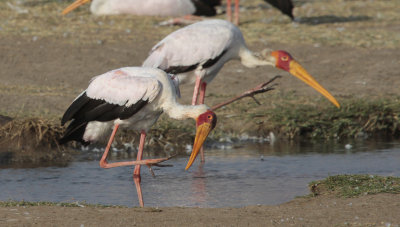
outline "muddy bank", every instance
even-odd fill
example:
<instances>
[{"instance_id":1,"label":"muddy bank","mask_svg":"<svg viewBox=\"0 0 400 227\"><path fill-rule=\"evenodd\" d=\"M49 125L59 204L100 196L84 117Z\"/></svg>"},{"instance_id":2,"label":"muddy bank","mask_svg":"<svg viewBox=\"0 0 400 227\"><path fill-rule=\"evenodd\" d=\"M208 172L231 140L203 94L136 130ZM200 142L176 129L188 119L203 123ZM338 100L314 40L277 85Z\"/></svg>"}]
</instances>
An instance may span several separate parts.
<instances>
[{"instance_id":1,"label":"muddy bank","mask_svg":"<svg viewBox=\"0 0 400 227\"><path fill-rule=\"evenodd\" d=\"M0 127L0 166L15 165L21 165L28 166L56 164L62 165L71 160L72 151L67 152L67 149L59 146L57 140L61 135L63 128L51 121L38 119L13 119L9 118Z\"/></svg>"},{"instance_id":2,"label":"muddy bank","mask_svg":"<svg viewBox=\"0 0 400 227\"><path fill-rule=\"evenodd\" d=\"M310 198L299 198L287 203L275 206L255 206L240 208L182 208L178 207L160 208L143 208L89 207L77 204L79 207L45 206L20 206L0 207L0 224L10 226L32 225L45 226L92 226L105 225L110 226L114 225L155 226L176 226L180 225L201 226L275 226L280 225L311 226L397 226L400 222L400 196L392 194L378 194L352 198L338 198L331 195L327 195Z\"/></svg>"},{"instance_id":3,"label":"muddy bank","mask_svg":"<svg viewBox=\"0 0 400 227\"><path fill-rule=\"evenodd\" d=\"M258 205L239 208L210 208L160 207L128 208L115 206L93 205L79 202L71 203L29 202L0 202L0 224L13 226L30 225L50 226L55 225L60 226L83 225L93 226L104 225L167 226L187 225L196 226L213 226L217 225L228 226L236 225L265 226L287 225L304 226L365 226L398 226L400 222L400 195L400 178L368 175L337 175L318 181L310 183L310 189L312 194L283 204L272 206Z\"/></svg>"}]
</instances>

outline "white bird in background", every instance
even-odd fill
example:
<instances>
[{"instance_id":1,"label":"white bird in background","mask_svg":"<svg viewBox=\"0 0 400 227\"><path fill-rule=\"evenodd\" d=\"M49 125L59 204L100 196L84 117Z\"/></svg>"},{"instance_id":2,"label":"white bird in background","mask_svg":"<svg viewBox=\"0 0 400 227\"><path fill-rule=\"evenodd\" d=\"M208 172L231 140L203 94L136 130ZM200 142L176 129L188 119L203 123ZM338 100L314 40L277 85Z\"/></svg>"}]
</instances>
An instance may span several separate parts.
<instances>
[{"instance_id":1,"label":"white bird in background","mask_svg":"<svg viewBox=\"0 0 400 227\"><path fill-rule=\"evenodd\" d=\"M233 59L239 59L243 65L250 68L264 65L273 66L287 71L300 79L321 93L339 108L339 104L334 97L313 79L301 65L294 60L290 54L282 50L272 51L266 49L259 53L254 53L248 49L242 34L238 27L227 21L215 19L216 20L207 20L195 23L177 30L167 36L153 47L143 66L158 68L179 78L179 84L191 83L195 83L194 93L192 99L192 105L197 104L198 95L200 91L200 104L204 103L205 92L207 84L211 82L226 62ZM241 80L246 80L242 76Z\"/></svg>"},{"instance_id":2,"label":"white bird in background","mask_svg":"<svg viewBox=\"0 0 400 227\"><path fill-rule=\"evenodd\" d=\"M208 16L212 16L216 15L215 6L220 5L220 0L93 0L90 7L91 14L100 15L129 14L137 15L160 16L183 16L187 15ZM92 0L77 0L62 11L63 16L81 5L89 2Z\"/></svg>"},{"instance_id":3,"label":"white bird in background","mask_svg":"<svg viewBox=\"0 0 400 227\"><path fill-rule=\"evenodd\" d=\"M291 0L265 0L263 1L267 2L273 6L278 9L284 14L288 16L293 20L294 20L293 11L293 4ZM240 24L239 23L239 0L235 0L234 11L234 20L232 21L231 2L231 0L227 0L227 4L226 8L227 14L227 19L232 22L236 25Z\"/></svg>"},{"instance_id":4,"label":"white bird in background","mask_svg":"<svg viewBox=\"0 0 400 227\"><path fill-rule=\"evenodd\" d=\"M170 76L163 71L155 68L133 67L127 67L111 71L93 78L87 89L78 96L66 111L61 121L62 125L71 120L63 136L59 141L62 144L72 140L80 142L86 145L92 142L97 141L111 134L106 148L100 162L100 167L105 168L135 165L133 178L136 186L140 205L144 206L140 183L140 165L152 165L169 159L166 158L142 160L143 148L147 132L163 112L175 119L181 119L192 118L196 120L196 134L192 152L186 168L187 169L191 166L209 133L216 125L216 115L205 105L180 105L176 99L176 88ZM119 126L128 127L141 133L137 161L131 161L108 163L106 159L115 135Z\"/></svg>"},{"instance_id":5,"label":"white bird in background","mask_svg":"<svg viewBox=\"0 0 400 227\"><path fill-rule=\"evenodd\" d=\"M267 65L276 67L287 71L312 87L318 91L338 107L340 106L334 97L320 85L316 81L300 64L295 61L289 53L281 50L275 51L263 50L260 54L254 53L247 48L242 34L238 27L227 21L226 20L206 20L192 24L177 30L167 36L153 47L147 59L144 62L142 66L158 68L179 78L179 84L191 83L195 83L192 101L192 105L203 104L207 84L211 82L226 62L233 59L240 59L242 64L247 67L253 67ZM204 161L204 155L202 150L201 153L202 161ZM244 76L238 80L246 80Z\"/></svg>"}]
</instances>

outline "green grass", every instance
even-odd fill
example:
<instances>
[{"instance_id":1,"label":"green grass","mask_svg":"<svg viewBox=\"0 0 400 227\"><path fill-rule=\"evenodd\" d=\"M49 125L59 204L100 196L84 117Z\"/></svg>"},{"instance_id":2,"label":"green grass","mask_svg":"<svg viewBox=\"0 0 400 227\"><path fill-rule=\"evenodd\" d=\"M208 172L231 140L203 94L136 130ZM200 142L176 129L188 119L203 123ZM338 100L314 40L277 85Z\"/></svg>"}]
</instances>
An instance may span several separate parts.
<instances>
[{"instance_id":1,"label":"green grass","mask_svg":"<svg viewBox=\"0 0 400 227\"><path fill-rule=\"evenodd\" d=\"M386 98L375 100L349 99L344 101L340 109L331 106L323 105L292 105L288 102L284 102L275 108L267 110L264 114L260 112L259 115L263 115L267 120L264 130L278 131L282 134L291 139L298 137L324 139L329 139L352 138L379 135L392 136L400 134L400 103L398 98Z\"/></svg>"},{"instance_id":2,"label":"green grass","mask_svg":"<svg viewBox=\"0 0 400 227\"><path fill-rule=\"evenodd\" d=\"M322 194L334 194L340 197L348 198L355 197L363 195L383 193L389 193L400 194L400 177L393 177L389 176L387 177L371 175L338 175L336 176L331 176L325 179L311 182L309 186L312 193L311 195L314 196Z\"/></svg>"},{"instance_id":3,"label":"green grass","mask_svg":"<svg viewBox=\"0 0 400 227\"><path fill-rule=\"evenodd\" d=\"M272 105L259 106L251 102L238 102L217 111L218 119L217 128L209 135L210 139L218 140L228 136L232 139L238 138L244 133L251 136L266 137L272 131L282 139L301 139L332 140L352 138L362 138L378 136L388 138L400 135L400 103L398 97L372 100L366 100L350 98L342 102L342 107L338 109L323 101L311 103L306 101L294 104L294 100L289 96L283 98ZM155 144L163 146L168 143L177 146L182 146L186 143L192 143L195 132L195 125L193 120L180 121L171 119L163 115L157 123L149 133L149 139ZM47 125L46 132L51 134L51 130L58 130L54 135L59 137L61 128L58 120L37 118L39 125ZM21 119L17 117L18 124L14 124L13 131L18 132L25 128L24 121L31 122L31 118ZM128 142L139 135L129 132L121 134L121 142ZM0 129L0 136L4 132L9 133L8 129L4 127ZM20 124L21 130L17 129Z\"/></svg>"}]
</instances>

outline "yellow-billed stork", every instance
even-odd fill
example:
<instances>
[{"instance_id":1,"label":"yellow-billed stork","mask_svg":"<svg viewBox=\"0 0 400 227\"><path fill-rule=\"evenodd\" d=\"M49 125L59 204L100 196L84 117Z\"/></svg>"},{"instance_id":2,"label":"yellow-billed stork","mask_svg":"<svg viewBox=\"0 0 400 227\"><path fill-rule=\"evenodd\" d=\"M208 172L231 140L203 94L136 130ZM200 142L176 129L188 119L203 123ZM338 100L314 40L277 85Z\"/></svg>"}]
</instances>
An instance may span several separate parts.
<instances>
[{"instance_id":1,"label":"yellow-billed stork","mask_svg":"<svg viewBox=\"0 0 400 227\"><path fill-rule=\"evenodd\" d=\"M230 22L223 20L216 19L201 21L187 26L177 30L168 35L154 46L146 60L144 62L142 66L158 68L179 78L179 84L191 83L195 84L192 100L193 105L197 104L198 95L200 94L199 103L204 103L204 97L207 84L211 82L226 62L238 58L245 67L272 66L287 71L315 89L323 95L336 106L340 106L334 97L325 89L288 53L282 50L272 51L268 49L264 49L259 53L255 53L248 49L243 36L239 28Z\"/></svg>"},{"instance_id":2,"label":"yellow-billed stork","mask_svg":"<svg viewBox=\"0 0 400 227\"><path fill-rule=\"evenodd\" d=\"M59 141L62 144L72 140L78 141L86 145L111 135L106 148L100 162L101 168L110 168L120 166L136 165L133 176L137 191L140 206L144 206L140 183L140 165L146 165L150 166L169 159L167 158L142 160L143 148L147 132L164 111L170 117L176 119L192 118L196 120L196 134L192 152L186 167L186 170L191 166L210 131L215 127L217 119L215 114L205 105L182 105L178 103L176 97L178 88L172 78L163 71L155 68L135 67L127 67L111 71L93 78L87 89L80 94L72 103L63 115L61 125L71 120L63 136ZM141 133L137 161L131 161L108 163L106 159L118 127L128 127Z\"/></svg>"}]
</instances>

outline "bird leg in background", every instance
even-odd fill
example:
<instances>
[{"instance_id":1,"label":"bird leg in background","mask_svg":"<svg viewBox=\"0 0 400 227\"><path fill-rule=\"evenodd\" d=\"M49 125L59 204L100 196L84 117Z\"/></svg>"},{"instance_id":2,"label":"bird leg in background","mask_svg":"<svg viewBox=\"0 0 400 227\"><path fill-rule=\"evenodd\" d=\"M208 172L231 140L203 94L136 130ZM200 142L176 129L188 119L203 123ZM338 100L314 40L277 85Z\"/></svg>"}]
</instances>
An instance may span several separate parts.
<instances>
[{"instance_id":1,"label":"bird leg in background","mask_svg":"<svg viewBox=\"0 0 400 227\"><path fill-rule=\"evenodd\" d=\"M202 82L201 84L200 91L199 100L198 104L204 104L205 95L207 83L206 82ZM205 161L205 159L203 145L200 149L201 161L203 164Z\"/></svg>"},{"instance_id":2,"label":"bird leg in background","mask_svg":"<svg viewBox=\"0 0 400 227\"><path fill-rule=\"evenodd\" d=\"M149 159L137 161L126 161L122 162L108 163L107 160L106 160L114 138L120 124L116 124L111 135L106 148L101 159L99 163L101 168L110 168L122 166L142 165L147 165L147 166L151 165L155 165L161 162L163 162L170 159L172 156L171 157L155 159Z\"/></svg>"},{"instance_id":3,"label":"bird leg in background","mask_svg":"<svg viewBox=\"0 0 400 227\"><path fill-rule=\"evenodd\" d=\"M231 22L232 22L232 15L231 4L231 0L227 0L226 5L227 20Z\"/></svg>"},{"instance_id":4,"label":"bird leg in background","mask_svg":"<svg viewBox=\"0 0 400 227\"><path fill-rule=\"evenodd\" d=\"M227 20L235 24L235 25L239 25L239 0L235 0L234 11L234 18L232 21L232 13L231 4L231 0L227 0L226 6Z\"/></svg>"},{"instance_id":5,"label":"bird leg in background","mask_svg":"<svg viewBox=\"0 0 400 227\"><path fill-rule=\"evenodd\" d=\"M196 80L194 89L193 94L192 101L192 105L196 105L197 104L197 100L199 92L200 84L201 84L201 80L200 76L196 76Z\"/></svg>"},{"instance_id":6,"label":"bird leg in background","mask_svg":"<svg viewBox=\"0 0 400 227\"><path fill-rule=\"evenodd\" d=\"M200 88L200 95L198 104L204 104L205 93L207 84L206 82L202 82Z\"/></svg>"},{"instance_id":7,"label":"bird leg in background","mask_svg":"<svg viewBox=\"0 0 400 227\"><path fill-rule=\"evenodd\" d=\"M234 22L233 22L237 27L239 24L239 0L235 0L235 4L234 17Z\"/></svg>"},{"instance_id":8,"label":"bird leg in background","mask_svg":"<svg viewBox=\"0 0 400 227\"><path fill-rule=\"evenodd\" d=\"M140 171L141 165L135 165L135 167L133 175L133 179L136 186L138 197L139 203L142 208L144 205L141 187L140 183L141 181ZM146 136L146 132L142 130L141 133L140 139L139 148L137 156L137 161L138 161L142 160L143 152L144 145Z\"/></svg>"},{"instance_id":9,"label":"bird leg in background","mask_svg":"<svg viewBox=\"0 0 400 227\"><path fill-rule=\"evenodd\" d=\"M164 21L161 22L157 25L161 26L165 26L182 25L187 25L204 20L204 18L199 16L191 15L186 15L186 16L175 18L174 18Z\"/></svg>"},{"instance_id":10,"label":"bird leg in background","mask_svg":"<svg viewBox=\"0 0 400 227\"><path fill-rule=\"evenodd\" d=\"M270 80L264 83L258 85L252 89L249 90L229 100L213 106L212 108L211 106L211 110L214 111L218 109L231 103L241 99L245 97L250 97L254 99L259 105L260 103L255 99L254 95L266 92L272 90L274 90L277 84L271 84L272 82L278 78L282 77L278 75L279 76L276 76Z\"/></svg>"}]
</instances>

